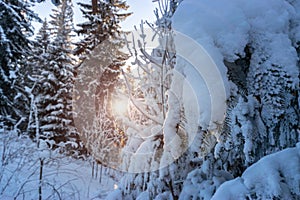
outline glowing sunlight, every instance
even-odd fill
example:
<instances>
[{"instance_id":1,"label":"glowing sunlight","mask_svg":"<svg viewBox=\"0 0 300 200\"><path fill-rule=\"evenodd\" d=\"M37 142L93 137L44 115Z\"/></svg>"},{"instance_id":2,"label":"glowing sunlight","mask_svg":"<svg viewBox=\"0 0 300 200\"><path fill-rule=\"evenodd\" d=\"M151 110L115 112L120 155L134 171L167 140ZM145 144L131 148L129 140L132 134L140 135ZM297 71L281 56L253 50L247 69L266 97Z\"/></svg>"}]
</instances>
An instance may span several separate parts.
<instances>
[{"instance_id":1,"label":"glowing sunlight","mask_svg":"<svg viewBox=\"0 0 300 200\"><path fill-rule=\"evenodd\" d=\"M112 105L112 111L114 115L120 116L124 116L128 114L127 111L128 113L128 106L129 102L128 98L124 97L122 98L115 98L117 99L113 100Z\"/></svg>"}]
</instances>

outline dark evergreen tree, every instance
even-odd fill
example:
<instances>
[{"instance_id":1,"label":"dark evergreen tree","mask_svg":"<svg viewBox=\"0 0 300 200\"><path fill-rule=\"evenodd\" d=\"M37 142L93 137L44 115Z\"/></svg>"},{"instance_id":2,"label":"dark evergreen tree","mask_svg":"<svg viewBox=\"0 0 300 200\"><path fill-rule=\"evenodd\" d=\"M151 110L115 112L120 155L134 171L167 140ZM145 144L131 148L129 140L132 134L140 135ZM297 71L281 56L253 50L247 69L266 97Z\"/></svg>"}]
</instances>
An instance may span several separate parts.
<instances>
[{"instance_id":1,"label":"dark evergreen tree","mask_svg":"<svg viewBox=\"0 0 300 200\"><path fill-rule=\"evenodd\" d=\"M78 35L82 35L84 38L76 44L75 54L80 56L84 60L86 56L100 44L103 44L102 46L107 46L105 51L117 51L117 49L122 47L122 41L120 37L123 32L121 31L119 23L125 19L131 13L120 13L128 8L125 1L115 0L101 0L95 1L89 4L79 3L82 8L83 17L89 21L77 25L81 28L76 31ZM106 63L110 66L103 66L106 70L100 69L102 71L101 75L98 80L100 84L97 90L99 102L103 102L105 97L107 97L108 93L111 93L113 88L116 83L117 76L119 75L119 68L124 64L123 62L127 57L119 51L109 62ZM104 94L103 92L108 89L108 91ZM91 68L87 70L92 70L96 68ZM104 41L107 43L104 45ZM99 59L98 62L102 62Z\"/></svg>"},{"instance_id":2,"label":"dark evergreen tree","mask_svg":"<svg viewBox=\"0 0 300 200\"><path fill-rule=\"evenodd\" d=\"M26 97L23 85L21 85L23 77L19 70L23 64L22 59L28 56L30 40L28 38L33 35L33 30L29 22L34 18L39 19L30 9L31 4L27 1L21 0L0 0L0 11L1 15L0 22L0 91L0 122L6 126L10 126L19 125L26 117L25 110L27 106L24 105Z\"/></svg>"},{"instance_id":3,"label":"dark evergreen tree","mask_svg":"<svg viewBox=\"0 0 300 200\"><path fill-rule=\"evenodd\" d=\"M59 0L51 0L52 3L56 6L60 5L61 1ZM37 2L43 2L46 0L37 0Z\"/></svg>"},{"instance_id":4,"label":"dark evergreen tree","mask_svg":"<svg viewBox=\"0 0 300 200\"><path fill-rule=\"evenodd\" d=\"M46 53L48 52L48 48L50 43L50 31L48 23L46 18L45 18L41 28L40 29L36 36L36 40L35 46L39 46L40 48L34 50L35 53L39 54Z\"/></svg>"},{"instance_id":5,"label":"dark evergreen tree","mask_svg":"<svg viewBox=\"0 0 300 200\"><path fill-rule=\"evenodd\" d=\"M78 3L81 9L83 16L87 21L78 25L80 28L76 31L78 35L83 36L83 39L76 44L75 54L83 57L88 54L98 45L102 42L112 37L114 38L119 36L122 32L120 28L120 22L126 19L131 13L121 13L119 12L129 9L125 1L117 0L97 0L90 3Z\"/></svg>"},{"instance_id":6,"label":"dark evergreen tree","mask_svg":"<svg viewBox=\"0 0 300 200\"><path fill-rule=\"evenodd\" d=\"M36 35L35 39L31 47L31 55L26 59L27 63L23 69L22 72L24 76L24 84L27 88L26 91L29 98L30 106L28 110L28 116L27 132L33 140L36 138L37 127L39 130L39 116L34 116L40 112L37 107L41 98L42 98L41 94L43 90L42 85L42 74L45 69L47 69L48 65L51 60L51 56L49 52L50 40L50 31L47 20L45 19L40 29Z\"/></svg>"},{"instance_id":7,"label":"dark evergreen tree","mask_svg":"<svg viewBox=\"0 0 300 200\"><path fill-rule=\"evenodd\" d=\"M109 127L110 131L105 131L113 137L115 133L113 120L110 111L111 95L114 91L114 87L118 82L118 76L121 68L127 56L118 50L124 45L121 39L122 32L119 23L131 14L129 13L120 13L128 8L125 1L115 0L105 1L107 0L100 0L89 3L79 3L83 16L87 21L78 25L80 28L75 32L84 38L77 43L74 54L79 56L82 62L79 66L78 71L77 83L80 85L77 87L87 91L78 91L79 101L83 102L80 106L83 108L84 112L81 117L79 112L78 115L81 121L85 121L82 126L92 126L94 117L100 113L102 117L111 119L104 122L109 124L104 127ZM95 101L95 105L87 105L87 101L82 100L86 98L89 99L94 96ZM91 119L87 119L86 115L90 116Z\"/></svg>"},{"instance_id":8,"label":"dark evergreen tree","mask_svg":"<svg viewBox=\"0 0 300 200\"><path fill-rule=\"evenodd\" d=\"M49 45L41 43L42 49L45 48L47 58L44 59L49 61L46 66L44 66L39 82L41 90L37 97L38 101L41 134L41 138L49 140L55 145L65 147L66 143L70 143L72 145L79 142L79 140L77 132L73 122L72 107L72 101L74 78L75 73L74 66L75 61L72 55L72 48L71 41L73 25L72 19L73 17L73 13L71 1L67 0L63 0L57 10L53 10L53 15L51 15L52 34L53 40ZM45 34L40 36L41 39L46 36Z\"/></svg>"}]
</instances>

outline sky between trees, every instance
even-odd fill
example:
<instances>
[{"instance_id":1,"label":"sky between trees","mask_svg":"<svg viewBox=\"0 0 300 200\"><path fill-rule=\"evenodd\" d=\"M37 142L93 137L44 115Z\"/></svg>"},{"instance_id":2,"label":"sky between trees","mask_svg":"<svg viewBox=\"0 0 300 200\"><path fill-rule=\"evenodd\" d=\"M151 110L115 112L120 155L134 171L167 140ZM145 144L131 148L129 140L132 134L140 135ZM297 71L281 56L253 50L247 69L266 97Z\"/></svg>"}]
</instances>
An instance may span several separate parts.
<instances>
[{"instance_id":1,"label":"sky between trees","mask_svg":"<svg viewBox=\"0 0 300 200\"><path fill-rule=\"evenodd\" d=\"M134 13L130 16L123 22L121 24L124 30L132 30L133 26L136 25L138 26L140 24L141 20L147 20L151 22L155 20L155 15L154 17L153 11L155 8L156 4L151 1L153 0L127 0L127 4L130 6L128 11ZM35 5L33 10L37 13L38 13L41 19L48 18L51 13L51 10L55 8L55 6L50 2L52 1L46 1ZM76 24L83 21L82 15L77 4L79 2L86 2L86 0L74 0L73 2L74 10L74 24L76 27ZM37 32L41 26L42 24L37 22L33 22L33 26L35 27L35 32Z\"/></svg>"}]
</instances>

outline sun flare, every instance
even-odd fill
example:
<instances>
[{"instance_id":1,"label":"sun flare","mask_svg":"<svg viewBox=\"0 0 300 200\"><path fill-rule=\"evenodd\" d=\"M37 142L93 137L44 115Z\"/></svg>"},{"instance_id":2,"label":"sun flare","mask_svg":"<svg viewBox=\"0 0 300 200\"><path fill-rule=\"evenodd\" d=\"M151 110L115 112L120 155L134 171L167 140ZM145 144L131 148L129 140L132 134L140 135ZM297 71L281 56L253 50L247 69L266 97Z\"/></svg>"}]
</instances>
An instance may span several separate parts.
<instances>
[{"instance_id":1,"label":"sun flare","mask_svg":"<svg viewBox=\"0 0 300 200\"><path fill-rule=\"evenodd\" d=\"M112 110L113 114L119 116L123 116L127 115L128 111L128 107L129 101L127 98L117 98L119 99L115 99L112 103Z\"/></svg>"}]
</instances>

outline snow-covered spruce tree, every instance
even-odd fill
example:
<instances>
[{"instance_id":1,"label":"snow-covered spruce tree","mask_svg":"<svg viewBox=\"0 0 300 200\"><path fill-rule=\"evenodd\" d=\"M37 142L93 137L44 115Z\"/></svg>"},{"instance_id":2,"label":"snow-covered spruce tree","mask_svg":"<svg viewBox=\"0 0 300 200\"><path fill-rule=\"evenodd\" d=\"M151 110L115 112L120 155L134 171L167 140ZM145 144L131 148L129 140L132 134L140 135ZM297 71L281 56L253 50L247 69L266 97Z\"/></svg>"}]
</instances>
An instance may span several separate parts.
<instances>
[{"instance_id":1,"label":"snow-covered spruce tree","mask_svg":"<svg viewBox=\"0 0 300 200\"><path fill-rule=\"evenodd\" d=\"M75 55L79 55L83 59L98 45L102 42L112 37L116 37L122 32L120 28L120 22L124 21L131 13L120 13L127 10L129 6L124 2L120 0L94 0L89 3L77 3L81 8L83 16L87 21L76 26L81 27L75 31L78 35L83 37L83 39L76 43L76 47L74 51Z\"/></svg>"},{"instance_id":2,"label":"snow-covered spruce tree","mask_svg":"<svg viewBox=\"0 0 300 200\"><path fill-rule=\"evenodd\" d=\"M230 133L225 142L217 144L216 155L226 158L223 164L234 176L239 176L249 166L264 156L288 147L293 147L299 140L299 111L297 93L299 86L299 68L296 67L297 61L297 56L294 47L291 46L291 40L288 35L284 34L285 30L278 33L269 30L262 33L258 32L252 33L250 42L245 49L245 57L235 61L235 70L242 70L242 72L247 78L243 80L246 88L242 88L234 79L242 74L236 73L229 67L228 73L233 73L232 80L238 86L237 101L229 112ZM278 58L278 55L285 55L290 59ZM242 60L246 62L238 62Z\"/></svg>"},{"instance_id":3,"label":"snow-covered spruce tree","mask_svg":"<svg viewBox=\"0 0 300 200\"><path fill-rule=\"evenodd\" d=\"M194 31L189 27L185 30L185 23L181 24L184 30L211 51L214 58L220 59L214 53L218 52L222 55L221 60L226 64L228 77L234 84L231 89L232 100L230 99L226 122L226 129L215 139L210 156L204 157L205 161L210 157L210 168L221 170L221 178L240 176L251 165L270 153L289 147L294 147L299 140L299 98L298 94L299 86L299 54L295 53L299 45L299 1L277 1L270 4L260 1L240 1L239 3L233 2L225 9L221 3L212 4L215 12L227 11L219 16L228 19L227 23L232 25L217 24L213 32L210 25L216 23L208 11L205 15L199 14L198 18L211 19L209 27L203 20L195 21L197 25L205 30L204 34L200 30ZM207 186L213 185L219 181L216 176L209 176L201 171L205 167L204 163L199 167L201 170L191 172L186 180L184 189L180 197L184 199L199 197L209 200L218 187L203 188L203 180L207 180ZM290 194L281 191L294 190L293 187L285 185L285 175L280 174L280 179L273 179L268 184L278 187L272 195L267 194L268 189L264 190L264 195L260 187L270 180L257 171L257 176L263 180L263 184L251 190L259 181L253 180L250 190L253 199L268 198L273 199L287 198ZM200 6L194 10L200 13L205 6L200 2L195 2L189 5ZM260 8L263 13L251 9L258 4L262 4ZM231 14L235 19L239 15L243 21L235 21L230 18ZM275 167L281 171L284 167ZM182 18L182 11L178 16ZM250 183L245 179L241 181ZM186 17L192 14L186 13ZM189 12L192 9L185 9ZM256 176L254 172L251 176ZM220 194L224 194L221 189ZM210 49L213 45L214 50ZM229 198L221 196L225 199Z\"/></svg>"},{"instance_id":4,"label":"snow-covered spruce tree","mask_svg":"<svg viewBox=\"0 0 300 200\"><path fill-rule=\"evenodd\" d=\"M124 43L121 38L122 32L119 25L121 21L125 20L131 13L124 13L128 7L124 1L115 0L111 1L97 0L90 3L79 3L83 16L87 21L77 26L81 27L76 31L78 35L84 37L76 44L75 55L78 55L81 60L81 62L78 67L78 75L76 78L76 96L78 96L77 102L81 102L79 106L77 116L81 129L80 131L83 136L83 140L89 141L89 135L84 133L84 129L89 130L97 124L100 126L98 117L103 117L110 120L101 120L108 124L104 125L100 127L107 127L109 130L102 132L113 137L119 138L118 134L115 130L115 126L111 114L111 109L112 95L114 88L118 83L118 77L120 72L120 68L128 56L118 50L123 47ZM95 157L99 156L98 162L102 162L99 155L94 154L92 149L89 149L90 153ZM92 97L93 101L92 105L88 105ZM99 132L94 132L94 134L98 134ZM90 116L87 119L86 115ZM96 146L93 143L93 148Z\"/></svg>"},{"instance_id":5,"label":"snow-covered spruce tree","mask_svg":"<svg viewBox=\"0 0 300 200\"><path fill-rule=\"evenodd\" d=\"M50 31L49 26L47 20L47 18L45 18L43 22L42 26L38 32L36 36L34 45L40 47L36 49L36 53L39 55L48 51L50 42Z\"/></svg>"},{"instance_id":6,"label":"snow-covered spruce tree","mask_svg":"<svg viewBox=\"0 0 300 200\"><path fill-rule=\"evenodd\" d=\"M49 47L50 41L50 31L46 18L42 25L42 26L38 32L32 45L31 46L31 51L30 55L27 59L27 63L28 63L25 67L20 70L23 73L25 82L26 90L27 93L30 98L30 108L28 111L28 119L27 132L32 139L36 139L36 124L40 122L35 120L34 112L36 108L38 102L38 98L40 98L40 93L42 89L41 81L42 77L42 73L44 69L46 69L50 61Z\"/></svg>"},{"instance_id":7,"label":"snow-covered spruce tree","mask_svg":"<svg viewBox=\"0 0 300 200\"><path fill-rule=\"evenodd\" d=\"M258 161L262 157L273 152L295 145L299 139L299 61L295 50L299 49L299 1L278 1L274 2L256 1L251 2L247 1L232 2L226 1L229 5L225 7L222 3L215 1L207 3L186 0L181 4L183 9L178 9L174 20L176 28L192 37L209 51L221 70L226 64L228 77L231 82L231 99L228 99L229 108L227 114L226 123L219 135L205 134L195 140L200 141L204 138L211 138L211 145L206 145L206 141L198 143L199 149L206 148L209 153L200 160L198 169L191 172L185 182L183 191L179 197L183 199L198 198L210 199L213 194L220 184L227 179L241 175L247 167ZM208 8L212 8L213 12L207 11ZM220 13L215 19L215 13ZM237 16L244 20L237 20ZM281 191L286 190L284 185ZM185 22L189 20L190 25ZM197 26L202 28L193 28ZM225 21L219 19L226 19Z\"/></svg>"},{"instance_id":8,"label":"snow-covered spruce tree","mask_svg":"<svg viewBox=\"0 0 300 200\"><path fill-rule=\"evenodd\" d=\"M252 42L253 50L248 78L249 88L249 93L256 98L259 103L259 116L264 124L266 133L259 128L259 135L264 138L262 152L266 154L277 151L284 148L294 146L297 142L299 138L298 132L299 116L297 113L297 104L296 93L299 89L299 80L297 74L299 74L299 69L295 66L298 58L294 49L289 47L291 46L291 42L287 35L269 33L264 34L259 34L255 35L256 40ZM287 49L284 53L293 59L286 60L284 59L278 59L277 55L280 50L274 53L274 48ZM279 44L276 42L280 40Z\"/></svg>"},{"instance_id":9,"label":"snow-covered spruce tree","mask_svg":"<svg viewBox=\"0 0 300 200\"><path fill-rule=\"evenodd\" d=\"M108 45L107 50L116 51L123 46L122 38L120 38L123 33L120 28L120 22L124 21L131 13L121 13L128 9L126 2L118 0L109 1L105 0L96 0L89 4L79 3L82 9L83 17L89 21L77 25L81 28L76 31L79 36L83 36L83 39L76 43L75 55L79 55L83 62L88 54L92 57L88 59L95 59L90 53L99 45L101 45L105 41ZM117 83L119 72L119 68L125 63L123 63L127 56L118 51L109 62L102 61L109 66L101 66L106 68L104 69L98 69L94 67L90 67L84 70L89 70L89 73L99 73L91 70L97 70L102 71L98 78L97 94L99 99L100 104L95 106L100 110L105 109L101 103L104 102L104 98L110 98L108 94L112 93L113 88ZM81 80L81 74L79 74L77 79ZM102 62L98 59L94 62ZM112 47L114 43L116 47Z\"/></svg>"},{"instance_id":10,"label":"snow-covered spruce tree","mask_svg":"<svg viewBox=\"0 0 300 200\"><path fill-rule=\"evenodd\" d=\"M1 56L0 61L0 121L6 126L10 127L26 117L26 95L22 84L21 84L23 78L21 73L18 72L24 63L20 61L28 55L30 42L29 37L33 35L33 30L29 22L33 19L38 19L36 15L30 10L31 4L30 2L21 0L0 0L0 7L1 16L0 23L0 52Z\"/></svg>"},{"instance_id":11,"label":"snow-covered spruce tree","mask_svg":"<svg viewBox=\"0 0 300 200\"><path fill-rule=\"evenodd\" d=\"M41 139L45 139L49 140L53 148L61 147L66 148L76 147L79 142L79 137L73 122L72 100L74 79L75 74L74 65L75 61L72 55L72 50L71 41L73 25L72 19L73 17L72 4L70 0L65 0L58 6L57 10L53 10L50 23L52 26L52 33L53 40L47 47L48 50L41 55L47 56L48 63L41 72L41 77L39 80L40 91L36 98L38 102L39 114L41 133Z\"/></svg>"}]
</instances>

